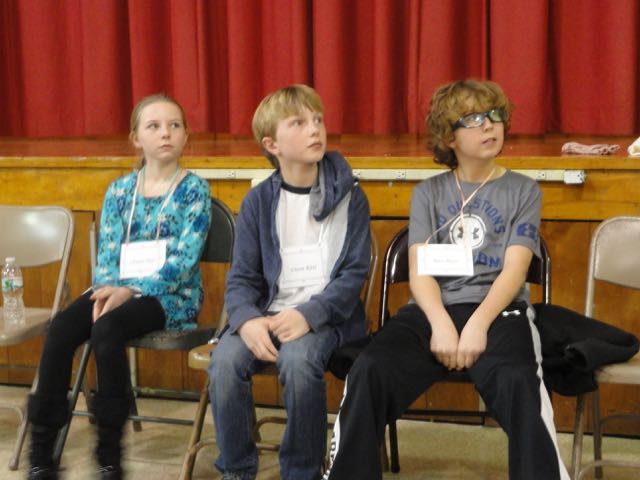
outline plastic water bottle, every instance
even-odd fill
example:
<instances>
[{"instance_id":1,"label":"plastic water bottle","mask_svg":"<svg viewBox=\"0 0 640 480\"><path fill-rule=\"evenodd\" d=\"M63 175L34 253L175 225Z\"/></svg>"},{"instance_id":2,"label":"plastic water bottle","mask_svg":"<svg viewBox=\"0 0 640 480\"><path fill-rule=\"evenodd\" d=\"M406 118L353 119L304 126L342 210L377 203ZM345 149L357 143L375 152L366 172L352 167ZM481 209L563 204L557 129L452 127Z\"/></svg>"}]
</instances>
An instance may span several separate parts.
<instances>
[{"instance_id":1,"label":"plastic water bottle","mask_svg":"<svg viewBox=\"0 0 640 480\"><path fill-rule=\"evenodd\" d=\"M3 309L5 324L21 324L25 322L25 309L23 299L23 279L21 270L15 262L15 257L7 257L5 260L5 265L2 271L2 282L3 304Z\"/></svg>"}]
</instances>

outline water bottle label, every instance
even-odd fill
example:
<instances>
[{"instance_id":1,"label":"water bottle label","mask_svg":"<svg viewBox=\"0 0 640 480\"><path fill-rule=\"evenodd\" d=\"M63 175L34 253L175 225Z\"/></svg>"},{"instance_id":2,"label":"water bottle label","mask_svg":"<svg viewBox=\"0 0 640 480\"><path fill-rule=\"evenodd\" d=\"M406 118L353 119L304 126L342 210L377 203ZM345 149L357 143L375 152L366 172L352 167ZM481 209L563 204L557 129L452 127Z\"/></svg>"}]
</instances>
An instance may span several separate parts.
<instances>
[{"instance_id":1,"label":"water bottle label","mask_svg":"<svg viewBox=\"0 0 640 480\"><path fill-rule=\"evenodd\" d=\"M2 280L2 292L11 292L23 288L23 279L20 277L7 277Z\"/></svg>"}]
</instances>

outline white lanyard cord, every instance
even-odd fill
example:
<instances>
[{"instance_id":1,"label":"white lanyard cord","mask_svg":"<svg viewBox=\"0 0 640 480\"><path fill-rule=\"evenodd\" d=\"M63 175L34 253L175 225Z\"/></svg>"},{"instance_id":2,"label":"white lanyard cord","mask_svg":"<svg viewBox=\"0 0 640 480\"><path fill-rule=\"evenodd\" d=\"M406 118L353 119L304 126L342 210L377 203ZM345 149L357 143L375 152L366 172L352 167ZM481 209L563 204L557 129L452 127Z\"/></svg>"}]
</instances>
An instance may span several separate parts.
<instances>
[{"instance_id":1,"label":"white lanyard cord","mask_svg":"<svg viewBox=\"0 0 640 480\"><path fill-rule=\"evenodd\" d=\"M171 180L171 182L165 194L165 198L158 213L158 216L156 230L156 242L159 238L160 226L162 219L162 213L172 196L179 182L182 178L184 172L178 167ZM135 210L138 191L142 177L142 183L144 186L144 176L145 166L138 173L132 201L132 205L128 223L127 233L125 243L129 244L130 238L130 233L132 220Z\"/></svg>"},{"instance_id":2,"label":"white lanyard cord","mask_svg":"<svg viewBox=\"0 0 640 480\"><path fill-rule=\"evenodd\" d=\"M469 204L469 203L482 187L487 183L494 173L497 167L494 167L487 177L483 181L471 194L470 196L465 199L465 197L459 181L457 169L453 171L454 179L455 177L456 184L461 196L462 202L460 209L460 224L463 231L463 240L466 241L466 235L464 235L464 217L463 210L465 206ZM457 217L453 216L430 235L423 244L427 245L433 236L452 222L455 218Z\"/></svg>"}]
</instances>

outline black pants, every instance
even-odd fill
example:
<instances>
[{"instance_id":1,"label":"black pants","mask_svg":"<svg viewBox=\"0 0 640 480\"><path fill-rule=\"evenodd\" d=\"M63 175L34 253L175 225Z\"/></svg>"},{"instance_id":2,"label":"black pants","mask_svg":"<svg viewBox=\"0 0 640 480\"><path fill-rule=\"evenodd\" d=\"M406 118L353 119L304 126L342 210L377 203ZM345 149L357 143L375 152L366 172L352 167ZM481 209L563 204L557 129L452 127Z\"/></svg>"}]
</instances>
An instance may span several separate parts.
<instances>
[{"instance_id":1,"label":"black pants","mask_svg":"<svg viewBox=\"0 0 640 480\"><path fill-rule=\"evenodd\" d=\"M446 375L447 369L436 360L430 349L431 328L425 316L417 305L407 305L375 336L371 343L357 358L346 379L344 398L334 429L331 451L332 462L325 478L349 480L374 480L382 478L378 452L384 438L385 425L403 414L415 399L431 385ZM468 372L485 403L509 437L509 475L512 480L552 480L569 478L559 458L553 426L553 414L548 395L542 382L539 338L532 322L527 318L525 305L511 305L509 311L519 307L520 315L498 316L489 329L486 349ZM459 333L476 308L477 304L463 304L446 307Z\"/></svg>"},{"instance_id":2,"label":"black pants","mask_svg":"<svg viewBox=\"0 0 640 480\"><path fill-rule=\"evenodd\" d=\"M125 346L127 340L164 327L165 321L164 309L155 297L132 298L118 307L99 318L94 324L92 318L93 301L89 298L93 292L89 290L63 311L59 312L52 321L45 338L42 356L39 369L39 377L36 394L52 396L66 395L70 383L73 357L77 348L86 341L90 341L95 357L98 376L98 392L105 398L128 396L130 386L129 369Z\"/></svg>"}]
</instances>

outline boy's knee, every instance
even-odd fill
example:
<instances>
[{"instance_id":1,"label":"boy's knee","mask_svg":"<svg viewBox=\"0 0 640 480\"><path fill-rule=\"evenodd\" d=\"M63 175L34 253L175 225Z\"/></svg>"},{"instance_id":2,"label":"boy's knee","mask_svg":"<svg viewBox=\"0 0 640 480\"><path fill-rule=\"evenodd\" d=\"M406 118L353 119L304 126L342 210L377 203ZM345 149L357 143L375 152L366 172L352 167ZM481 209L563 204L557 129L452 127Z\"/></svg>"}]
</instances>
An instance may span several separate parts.
<instances>
[{"instance_id":1,"label":"boy's knee","mask_svg":"<svg viewBox=\"0 0 640 480\"><path fill-rule=\"evenodd\" d=\"M521 364L515 364L513 365L505 365L500 368L496 368L483 382L478 384L477 387L480 392L495 392L495 395L500 395L508 398L531 395L539 390L540 380L536 374L536 370L533 366Z\"/></svg>"},{"instance_id":2,"label":"boy's knee","mask_svg":"<svg viewBox=\"0 0 640 480\"><path fill-rule=\"evenodd\" d=\"M277 362L277 366L279 373L279 379L282 384L286 385L288 384L303 388L310 383L324 382L325 365L318 356L298 350L294 352L290 351L284 354L281 349Z\"/></svg>"},{"instance_id":3,"label":"boy's knee","mask_svg":"<svg viewBox=\"0 0 640 480\"><path fill-rule=\"evenodd\" d=\"M212 382L216 379L220 380L230 375L234 372L240 373L247 369L252 357L250 352L242 339L238 336L233 336L228 338L224 336L212 352L211 359L207 371Z\"/></svg>"},{"instance_id":4,"label":"boy's knee","mask_svg":"<svg viewBox=\"0 0 640 480\"><path fill-rule=\"evenodd\" d=\"M379 360L374 353L366 349L360 353L354 362L348 374L350 379L361 377L369 377L372 375L378 375L380 371Z\"/></svg>"}]
</instances>

